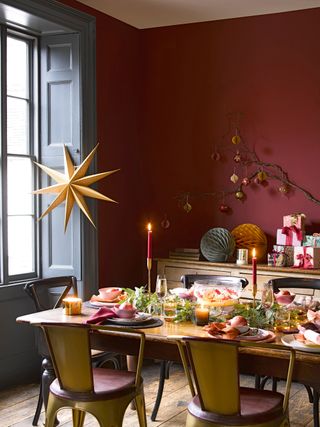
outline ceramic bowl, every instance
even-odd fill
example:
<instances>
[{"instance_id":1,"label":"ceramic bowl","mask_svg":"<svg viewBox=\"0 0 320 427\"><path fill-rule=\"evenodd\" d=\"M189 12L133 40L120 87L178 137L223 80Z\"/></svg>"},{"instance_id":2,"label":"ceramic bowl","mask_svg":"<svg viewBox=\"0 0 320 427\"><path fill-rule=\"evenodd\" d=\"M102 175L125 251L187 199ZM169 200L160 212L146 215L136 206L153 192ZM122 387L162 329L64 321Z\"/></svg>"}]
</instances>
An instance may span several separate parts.
<instances>
[{"instance_id":1,"label":"ceramic bowl","mask_svg":"<svg viewBox=\"0 0 320 427\"><path fill-rule=\"evenodd\" d=\"M117 315L119 318L123 318L130 319L134 317L137 312L137 310L135 309L127 310L129 309L123 309L115 307L114 306L114 311Z\"/></svg>"},{"instance_id":2,"label":"ceramic bowl","mask_svg":"<svg viewBox=\"0 0 320 427\"><path fill-rule=\"evenodd\" d=\"M275 293L274 295L277 303L282 304L291 304L295 298L296 295L295 294L285 295L279 293Z\"/></svg>"},{"instance_id":3,"label":"ceramic bowl","mask_svg":"<svg viewBox=\"0 0 320 427\"><path fill-rule=\"evenodd\" d=\"M120 288L111 287L108 287L104 288L100 288L99 291L99 297L105 300L107 300L111 301L115 299L121 295L122 289Z\"/></svg>"}]
</instances>

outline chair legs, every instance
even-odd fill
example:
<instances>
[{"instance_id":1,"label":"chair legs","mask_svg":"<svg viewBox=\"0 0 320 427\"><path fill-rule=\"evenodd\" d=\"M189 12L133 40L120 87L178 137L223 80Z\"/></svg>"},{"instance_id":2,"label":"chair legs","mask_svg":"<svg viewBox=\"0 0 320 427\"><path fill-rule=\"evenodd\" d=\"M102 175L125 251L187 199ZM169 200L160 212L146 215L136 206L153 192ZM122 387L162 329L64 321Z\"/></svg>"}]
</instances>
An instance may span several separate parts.
<instances>
[{"instance_id":1,"label":"chair legs","mask_svg":"<svg viewBox=\"0 0 320 427\"><path fill-rule=\"evenodd\" d=\"M37 405L36 409L32 423L33 426L37 426L38 424L39 419L43 403L42 390L42 376L43 370L41 367L41 371L40 384L39 393Z\"/></svg>"},{"instance_id":2,"label":"chair legs","mask_svg":"<svg viewBox=\"0 0 320 427\"><path fill-rule=\"evenodd\" d=\"M319 392L314 389L313 390L313 413L314 423L314 427L319 427Z\"/></svg>"},{"instance_id":3,"label":"chair legs","mask_svg":"<svg viewBox=\"0 0 320 427\"><path fill-rule=\"evenodd\" d=\"M135 398L135 403L138 417L139 421L139 426L142 427L147 427L147 422L145 404L144 394L142 391L142 393L137 395Z\"/></svg>"},{"instance_id":4,"label":"chair legs","mask_svg":"<svg viewBox=\"0 0 320 427\"><path fill-rule=\"evenodd\" d=\"M165 379L167 379L169 374L168 369L169 362L164 360L160 362L160 373L158 389L156 399L153 410L151 416L151 420L155 422L157 415L161 401L164 387Z\"/></svg>"},{"instance_id":5,"label":"chair legs","mask_svg":"<svg viewBox=\"0 0 320 427\"><path fill-rule=\"evenodd\" d=\"M73 409L72 411L73 417L72 415L73 423L73 427L83 427L84 422L86 413L77 409Z\"/></svg>"},{"instance_id":6,"label":"chair legs","mask_svg":"<svg viewBox=\"0 0 320 427\"><path fill-rule=\"evenodd\" d=\"M307 385L304 385L306 389L308 394L309 402L313 404L313 413L314 427L320 427L319 414L319 392L313 388ZM255 387L258 389L264 389L265 386L267 381L271 377L264 377L262 380L261 377L257 375L255 378ZM277 383L278 379L273 377L272 378L272 391L277 391Z\"/></svg>"},{"instance_id":7,"label":"chair legs","mask_svg":"<svg viewBox=\"0 0 320 427\"><path fill-rule=\"evenodd\" d=\"M138 395L131 394L114 400L88 402L72 401L59 398L50 393L49 397L45 423L45 427L55 427L55 423L57 412L62 408L72 408L73 418L73 427L83 427L86 413L87 412L94 416L98 420L100 427L122 427L125 412L130 402L134 399L136 404L140 427L147 427L144 396L142 388Z\"/></svg>"}]
</instances>

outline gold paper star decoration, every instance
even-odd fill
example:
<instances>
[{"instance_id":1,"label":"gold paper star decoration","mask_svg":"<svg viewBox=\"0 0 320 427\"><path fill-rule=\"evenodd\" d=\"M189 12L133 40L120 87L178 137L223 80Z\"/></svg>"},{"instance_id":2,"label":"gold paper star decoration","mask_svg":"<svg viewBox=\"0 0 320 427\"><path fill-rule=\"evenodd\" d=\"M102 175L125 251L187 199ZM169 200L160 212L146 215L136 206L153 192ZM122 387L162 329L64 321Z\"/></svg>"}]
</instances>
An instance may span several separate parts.
<instances>
[{"instance_id":1,"label":"gold paper star decoration","mask_svg":"<svg viewBox=\"0 0 320 427\"><path fill-rule=\"evenodd\" d=\"M75 201L94 227L95 227L88 207L84 198L84 196L107 201L117 203L108 197L88 187L94 183L120 170L118 169L92 175L85 176L88 169L99 144L96 146L77 168L73 163L67 148L64 144L64 174L36 162L34 163L43 170L48 175L56 181L54 185L37 190L32 193L36 194L59 193L39 219L40 220L59 205L65 200L65 208L64 231L66 231L71 212Z\"/></svg>"}]
</instances>

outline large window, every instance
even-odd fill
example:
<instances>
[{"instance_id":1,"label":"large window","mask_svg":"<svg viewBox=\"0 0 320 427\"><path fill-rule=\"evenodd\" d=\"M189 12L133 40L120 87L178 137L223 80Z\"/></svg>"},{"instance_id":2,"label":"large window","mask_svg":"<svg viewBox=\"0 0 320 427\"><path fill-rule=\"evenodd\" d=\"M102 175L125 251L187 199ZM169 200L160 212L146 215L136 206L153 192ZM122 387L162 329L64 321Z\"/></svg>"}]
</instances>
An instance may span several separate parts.
<instances>
[{"instance_id":1,"label":"large window","mask_svg":"<svg viewBox=\"0 0 320 427\"><path fill-rule=\"evenodd\" d=\"M37 275L37 261L36 257L37 249L37 240L35 210L35 198L32 194L35 183L35 178L33 161L37 143L35 139L37 134L35 127L36 117L34 88L36 87L36 68L34 63L36 44L36 39L17 32L11 33L3 28L1 41L2 49L2 54L1 58L3 75L1 81L2 107L2 151L1 175L3 192L2 197L1 218L2 236L2 262L3 270L1 276L1 282L6 283Z\"/></svg>"}]
</instances>

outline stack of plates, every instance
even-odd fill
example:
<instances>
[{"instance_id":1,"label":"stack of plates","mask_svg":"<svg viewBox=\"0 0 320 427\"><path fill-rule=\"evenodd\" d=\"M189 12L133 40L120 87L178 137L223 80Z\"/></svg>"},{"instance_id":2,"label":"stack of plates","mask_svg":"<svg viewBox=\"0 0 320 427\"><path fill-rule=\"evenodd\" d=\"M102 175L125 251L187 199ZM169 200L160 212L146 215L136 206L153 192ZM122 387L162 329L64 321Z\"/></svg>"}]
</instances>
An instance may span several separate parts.
<instances>
[{"instance_id":1,"label":"stack of plates","mask_svg":"<svg viewBox=\"0 0 320 427\"><path fill-rule=\"evenodd\" d=\"M213 228L208 231L201 239L200 248L203 255L208 261L213 262L226 262L233 253L235 249L235 242L234 238L228 230L223 228Z\"/></svg>"}]
</instances>

